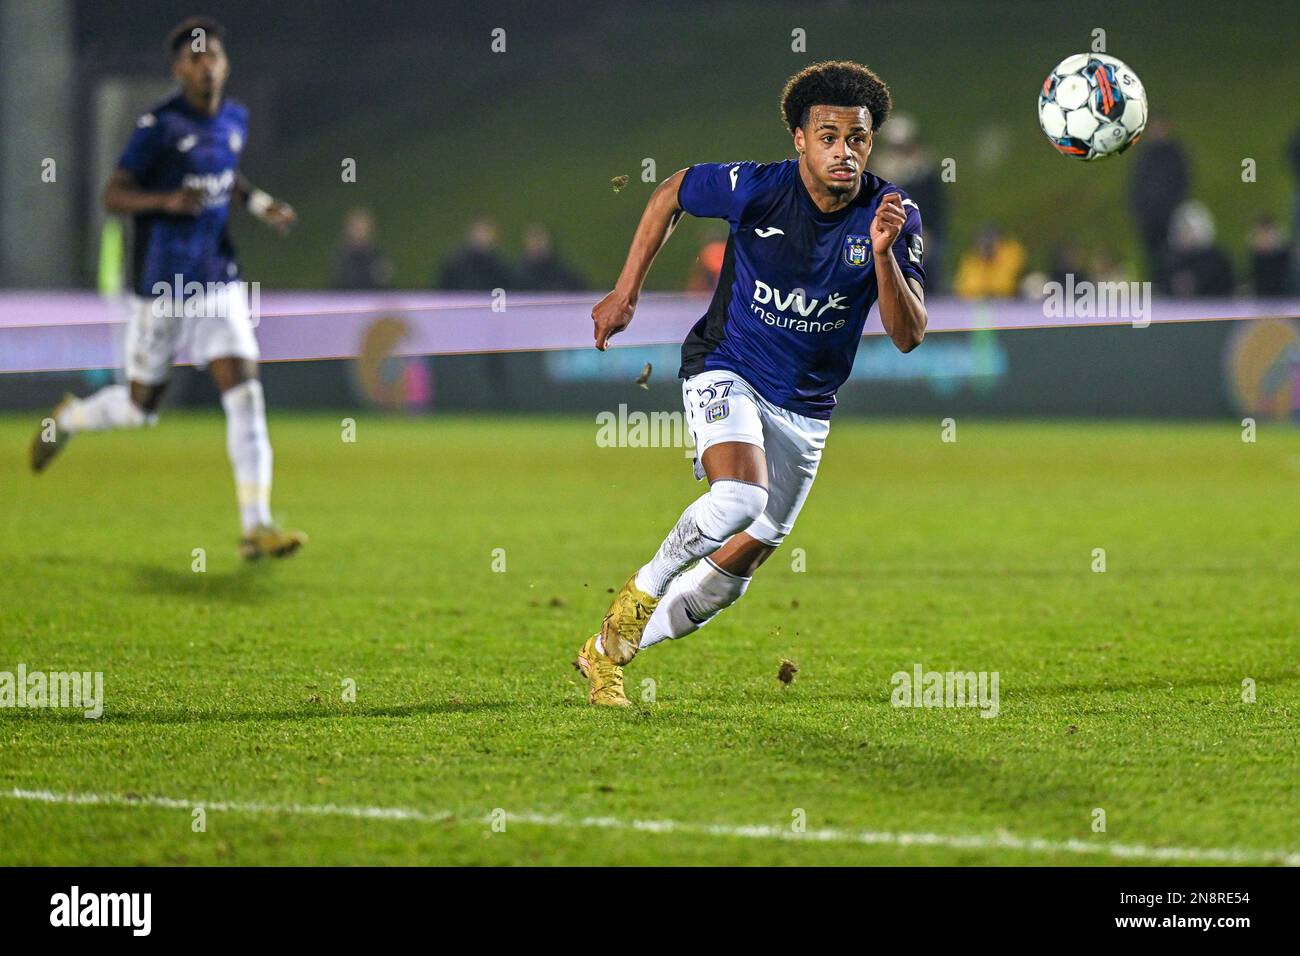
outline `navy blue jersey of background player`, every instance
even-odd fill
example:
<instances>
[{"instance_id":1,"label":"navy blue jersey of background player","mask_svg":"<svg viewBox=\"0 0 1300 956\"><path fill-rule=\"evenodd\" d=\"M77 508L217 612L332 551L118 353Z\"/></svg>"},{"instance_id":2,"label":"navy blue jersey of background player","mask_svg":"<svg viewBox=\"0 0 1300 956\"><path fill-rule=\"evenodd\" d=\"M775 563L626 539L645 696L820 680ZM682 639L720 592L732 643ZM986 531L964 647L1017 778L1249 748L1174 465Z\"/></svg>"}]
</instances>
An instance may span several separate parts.
<instances>
[{"instance_id":1,"label":"navy blue jersey of background player","mask_svg":"<svg viewBox=\"0 0 1300 956\"><path fill-rule=\"evenodd\" d=\"M828 214L817 208L800 178L797 159L771 164L749 162L692 165L679 185L678 204L693 216L726 219L731 227L717 290L706 314L696 323L683 344L681 378L716 369L735 371L772 404L809 417L828 419L835 404L835 393L850 373L868 312L878 296L869 230L881 196L899 192L908 215L892 250L903 275L924 282L920 211L903 190L867 172L858 195L847 208Z\"/></svg>"},{"instance_id":2,"label":"navy blue jersey of background player","mask_svg":"<svg viewBox=\"0 0 1300 956\"><path fill-rule=\"evenodd\" d=\"M132 257L132 289L141 296L153 296L156 282L166 282L169 290L179 274L184 282L225 282L238 278L238 263L227 230L229 206L235 187L239 161L247 136L248 115L245 106L226 98L216 116L205 116L191 107L181 93L141 117L117 165L130 174L144 191L170 192L189 187L203 191L203 209L196 217L153 213L135 215Z\"/></svg>"}]
</instances>

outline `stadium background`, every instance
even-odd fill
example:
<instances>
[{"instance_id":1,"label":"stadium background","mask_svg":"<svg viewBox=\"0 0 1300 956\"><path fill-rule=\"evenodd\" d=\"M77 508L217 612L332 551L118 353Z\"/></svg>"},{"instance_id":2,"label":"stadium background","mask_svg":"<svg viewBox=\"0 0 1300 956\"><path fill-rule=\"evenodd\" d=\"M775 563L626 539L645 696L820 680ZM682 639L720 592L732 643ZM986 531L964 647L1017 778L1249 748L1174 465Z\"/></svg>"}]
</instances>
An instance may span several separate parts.
<instances>
[{"instance_id":1,"label":"stadium background","mask_svg":"<svg viewBox=\"0 0 1300 956\"><path fill-rule=\"evenodd\" d=\"M1108 51L1128 59L1147 85L1154 114L1168 118L1191 163L1190 196L1208 206L1243 295L1250 292L1249 231L1257 215L1270 212L1287 230L1296 187L1287 150L1297 124L1287 92L1300 88L1293 38L1276 27L1271 4L1162 3L1108 4L833 2L818 4L726 3L457 5L394 1L380 18L363 5L328 1L303 9L228 0L205 5L230 28L231 94L249 103L254 121L242 169L257 183L295 204L301 224L283 241L240 213L231 218L247 276L271 290L330 288L345 217L355 207L371 211L392 289L430 289L480 217L496 220L503 258L517 262L527 228L541 223L592 301L614 276L652 183L642 181L643 161L654 159L656 180L695 160L782 159L791 151L775 105L784 78L814 59L843 56L867 61L892 85L896 112L909 114L933 161L955 159L956 180L946 183L942 266L931 296L949 291L956 260L988 222L1004 228L1026 251L1025 271L1050 272L1062 248L1106 257L1117 276L1150 279L1128 200L1138 153L1097 165L1065 161L1044 142L1032 105L1043 74L1067 53L1088 48L1100 26ZM7 42L0 68L5 173L0 180L0 288L114 287L97 192L138 111L168 88L159 36L189 8L167 0L117 4L4 0ZM869 339L842 400L843 412L1214 417L1285 410L1287 397L1273 394L1266 409L1245 407L1229 353L1249 322L937 336L905 364L891 358L886 341ZM677 407L674 348L660 347L613 357L534 354L394 360L380 375L415 383L409 393L383 399L409 410L601 410L624 402L649 409ZM373 398L353 362L269 365L264 375L275 405L342 408ZM0 375L0 407L42 408L68 388L82 392L111 373L92 369L82 374ZM646 288L680 291L717 225L688 219L659 257ZM182 369L169 403L209 402L214 394L203 377ZM22 173L58 153L60 185L38 184ZM646 359L656 368L648 390L627 387ZM1270 338L1254 367L1275 368L1280 354ZM491 30L506 29L506 53L490 51ZM807 53L790 51L795 28L806 31ZM1257 182L1241 181L1246 156L1258 164ZM356 182L341 181L343 159L356 160ZM1292 314L1295 297L1260 314ZM585 323L587 307L576 304L572 321ZM631 177L618 193L610 179Z\"/></svg>"}]
</instances>

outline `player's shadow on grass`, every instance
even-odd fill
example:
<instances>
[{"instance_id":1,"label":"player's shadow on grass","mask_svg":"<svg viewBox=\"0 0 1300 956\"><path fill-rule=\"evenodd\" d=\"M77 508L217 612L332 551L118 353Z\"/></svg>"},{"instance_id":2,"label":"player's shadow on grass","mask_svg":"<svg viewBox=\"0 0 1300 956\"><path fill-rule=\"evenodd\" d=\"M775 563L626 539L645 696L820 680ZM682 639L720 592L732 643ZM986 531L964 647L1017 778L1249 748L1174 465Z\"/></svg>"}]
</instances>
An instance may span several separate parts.
<instances>
[{"instance_id":1,"label":"player's shadow on grass","mask_svg":"<svg viewBox=\"0 0 1300 956\"><path fill-rule=\"evenodd\" d=\"M1041 566L946 566L936 565L899 566L887 570L912 579L995 580L1008 581L1019 579L1061 579L1083 577L1077 565ZM1127 573L1138 576L1196 575L1214 578L1237 578L1243 573L1242 568L1226 565L1201 565L1183 566L1153 565L1129 567ZM858 567L818 569L818 577L827 579L842 578L860 582L864 575L885 574L885 569Z\"/></svg>"},{"instance_id":2,"label":"player's shadow on grass","mask_svg":"<svg viewBox=\"0 0 1300 956\"><path fill-rule=\"evenodd\" d=\"M115 713L107 709L99 721L105 723L129 723L153 725L168 725L253 722L262 721L300 721L324 719L360 720L370 718L412 717L426 715L461 713L468 715L515 708L515 704L505 701L486 701L455 703L444 701L430 701L417 703L372 707L349 705L345 707L327 707L319 705L294 709L241 710L237 711L190 709L146 710Z\"/></svg>"},{"instance_id":3,"label":"player's shadow on grass","mask_svg":"<svg viewBox=\"0 0 1300 956\"><path fill-rule=\"evenodd\" d=\"M1007 708L1048 698L1107 694L1164 691L1180 694L1195 692L1216 695L1211 702L1221 702L1233 707L1240 701L1241 681L1243 674L1199 675L1193 679L1170 679L1155 676L1126 680L1114 680L1102 677L1093 682L1072 682L1057 684L1036 683L1031 687L1000 691L1000 711L1006 714ZM1297 673L1253 673L1249 675L1260 685L1274 687L1297 682ZM845 704L862 704L863 697L857 693L832 692L817 695L815 701ZM1181 704L1200 704L1200 700L1188 700L1185 696L1178 699ZM952 707L932 709L937 713L952 712ZM889 710L887 699L873 701ZM1002 677L1002 686L1006 686L1006 678ZM906 713L912 708L901 708Z\"/></svg>"},{"instance_id":4,"label":"player's shadow on grass","mask_svg":"<svg viewBox=\"0 0 1300 956\"><path fill-rule=\"evenodd\" d=\"M1213 698L1210 702L1236 706L1241 702L1241 678L1248 675L1260 685L1275 687L1284 684L1293 684L1297 679L1296 674L1266 673L1255 673L1247 669L1238 674L1225 674L1218 677L1201 675L1193 679L1169 679L1158 677L1129 680L1114 680L1100 679L1091 683L1070 683L1036 686L1032 689L1002 695L1003 699L1012 701L1094 694L1130 693L1154 691L1166 691L1178 694L1197 692L1208 694ZM1180 703L1202 703L1182 697Z\"/></svg>"},{"instance_id":5,"label":"player's shadow on grass","mask_svg":"<svg viewBox=\"0 0 1300 956\"><path fill-rule=\"evenodd\" d=\"M242 564L231 571L194 572L188 567L179 568L149 563L137 564L134 569L136 587L140 592L243 604L258 604L272 596L267 589L268 572L272 571L260 562L256 564Z\"/></svg>"}]
</instances>

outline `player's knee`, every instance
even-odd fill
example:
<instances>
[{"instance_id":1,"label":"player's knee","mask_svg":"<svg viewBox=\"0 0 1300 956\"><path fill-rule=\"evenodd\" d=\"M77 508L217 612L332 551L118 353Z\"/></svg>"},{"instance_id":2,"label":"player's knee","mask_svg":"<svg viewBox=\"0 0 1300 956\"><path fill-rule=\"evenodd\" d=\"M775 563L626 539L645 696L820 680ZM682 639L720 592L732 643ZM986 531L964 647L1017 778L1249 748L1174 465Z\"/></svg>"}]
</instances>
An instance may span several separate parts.
<instances>
[{"instance_id":1,"label":"player's knee","mask_svg":"<svg viewBox=\"0 0 1300 956\"><path fill-rule=\"evenodd\" d=\"M712 483L708 496L707 520L700 523L701 530L715 540L724 540L734 534L745 529L764 513L768 499L767 488L752 483L731 479L720 479Z\"/></svg>"},{"instance_id":2,"label":"player's knee","mask_svg":"<svg viewBox=\"0 0 1300 956\"><path fill-rule=\"evenodd\" d=\"M139 420L136 424L155 424L158 417L157 411L165 390L165 385L149 385L134 381L130 384L129 395L131 410L133 414L138 413Z\"/></svg>"},{"instance_id":3,"label":"player's knee","mask_svg":"<svg viewBox=\"0 0 1300 956\"><path fill-rule=\"evenodd\" d=\"M259 380L257 364L254 360L233 356L214 359L209 363L209 372L219 390L224 393L250 382Z\"/></svg>"}]
</instances>

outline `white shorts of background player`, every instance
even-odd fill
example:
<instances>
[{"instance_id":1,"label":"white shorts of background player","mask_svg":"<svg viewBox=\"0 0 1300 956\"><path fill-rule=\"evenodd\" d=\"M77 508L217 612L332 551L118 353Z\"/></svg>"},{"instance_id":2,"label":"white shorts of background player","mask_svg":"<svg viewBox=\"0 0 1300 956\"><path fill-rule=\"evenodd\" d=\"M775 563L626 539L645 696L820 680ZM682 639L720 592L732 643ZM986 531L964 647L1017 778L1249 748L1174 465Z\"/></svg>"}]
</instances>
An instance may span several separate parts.
<instances>
[{"instance_id":1,"label":"white shorts of background player","mask_svg":"<svg viewBox=\"0 0 1300 956\"><path fill-rule=\"evenodd\" d=\"M160 385L168 380L178 353L183 347L196 367L203 367L217 358L234 357L257 361L260 356L244 283L219 283L199 299L182 302L134 295L129 298L125 342L125 369L128 380L147 385ZM184 310L199 314L183 315Z\"/></svg>"}]
</instances>

